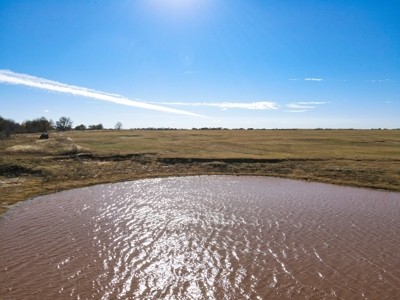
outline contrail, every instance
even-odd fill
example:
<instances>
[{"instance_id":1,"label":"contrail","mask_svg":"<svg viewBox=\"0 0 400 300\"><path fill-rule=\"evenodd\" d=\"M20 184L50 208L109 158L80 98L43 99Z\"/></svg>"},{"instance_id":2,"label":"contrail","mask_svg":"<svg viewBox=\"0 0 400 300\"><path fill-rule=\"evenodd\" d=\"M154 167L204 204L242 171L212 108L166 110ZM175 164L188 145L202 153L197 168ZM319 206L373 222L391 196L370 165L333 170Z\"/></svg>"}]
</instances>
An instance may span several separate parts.
<instances>
[{"instance_id":1,"label":"contrail","mask_svg":"<svg viewBox=\"0 0 400 300\"><path fill-rule=\"evenodd\" d=\"M58 82L23 74L15 73L9 70L0 70L0 83L29 86L50 91L52 91L90 98L112 102L119 104L131 106L148 109L157 110L170 113L182 114L199 117L206 117L204 116L185 111L163 107L156 105L131 100L120 95L106 93L81 87L65 84Z\"/></svg>"}]
</instances>

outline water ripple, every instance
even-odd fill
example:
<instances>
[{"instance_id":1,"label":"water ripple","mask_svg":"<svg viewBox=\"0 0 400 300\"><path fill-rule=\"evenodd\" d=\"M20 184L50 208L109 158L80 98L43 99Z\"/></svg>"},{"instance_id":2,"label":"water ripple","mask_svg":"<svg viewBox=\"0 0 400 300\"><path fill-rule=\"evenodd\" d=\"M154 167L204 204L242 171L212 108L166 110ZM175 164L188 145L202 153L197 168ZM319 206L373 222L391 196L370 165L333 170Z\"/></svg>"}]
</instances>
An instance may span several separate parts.
<instances>
[{"instance_id":1,"label":"water ripple","mask_svg":"<svg viewBox=\"0 0 400 300\"><path fill-rule=\"evenodd\" d=\"M177 178L153 179L97 186L36 198L7 213L0 222L0 295L8 299L63 299L67 298L128 299L280 299L284 298L305 299L396 299L400 294L400 231L400 194L272 178L219 176Z\"/></svg>"}]
</instances>

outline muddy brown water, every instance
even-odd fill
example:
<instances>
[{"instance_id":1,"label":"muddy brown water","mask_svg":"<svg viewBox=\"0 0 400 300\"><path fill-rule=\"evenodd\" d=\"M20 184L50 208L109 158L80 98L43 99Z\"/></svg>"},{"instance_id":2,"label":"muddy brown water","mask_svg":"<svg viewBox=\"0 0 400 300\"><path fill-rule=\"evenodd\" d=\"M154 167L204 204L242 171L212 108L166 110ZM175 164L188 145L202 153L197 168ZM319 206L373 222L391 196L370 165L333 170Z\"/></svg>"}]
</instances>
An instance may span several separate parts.
<instances>
[{"instance_id":1,"label":"muddy brown water","mask_svg":"<svg viewBox=\"0 0 400 300\"><path fill-rule=\"evenodd\" d=\"M260 299L400 299L400 194L396 193L262 177L199 176L144 180L96 186L35 198L8 212L0 221L0 299Z\"/></svg>"}]
</instances>

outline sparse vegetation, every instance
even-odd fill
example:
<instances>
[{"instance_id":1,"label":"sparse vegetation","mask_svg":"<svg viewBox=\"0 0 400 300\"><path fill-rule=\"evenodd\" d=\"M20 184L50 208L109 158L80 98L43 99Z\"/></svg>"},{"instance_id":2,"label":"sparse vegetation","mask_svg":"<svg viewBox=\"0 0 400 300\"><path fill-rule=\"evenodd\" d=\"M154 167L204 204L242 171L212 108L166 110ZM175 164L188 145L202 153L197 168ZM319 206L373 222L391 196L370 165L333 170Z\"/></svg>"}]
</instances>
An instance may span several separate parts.
<instances>
[{"instance_id":1,"label":"sparse vegetation","mask_svg":"<svg viewBox=\"0 0 400 300\"><path fill-rule=\"evenodd\" d=\"M48 140L38 140L37 134L17 134L0 141L0 213L4 212L11 206L18 202L38 195L53 193L58 191L101 183L122 181L150 177L197 175L206 174L222 174L274 176L354 186L400 191L400 135L398 130L209 130L129 130L115 131L107 130L85 131L74 130L66 132L52 133Z\"/></svg>"}]
</instances>

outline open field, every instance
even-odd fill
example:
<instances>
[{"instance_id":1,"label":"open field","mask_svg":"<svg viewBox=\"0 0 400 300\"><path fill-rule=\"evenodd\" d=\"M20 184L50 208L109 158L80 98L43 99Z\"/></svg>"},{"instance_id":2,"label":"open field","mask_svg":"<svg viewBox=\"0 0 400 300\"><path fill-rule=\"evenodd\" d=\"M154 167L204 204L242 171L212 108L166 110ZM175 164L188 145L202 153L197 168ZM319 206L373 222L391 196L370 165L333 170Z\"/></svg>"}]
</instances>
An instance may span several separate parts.
<instances>
[{"instance_id":1,"label":"open field","mask_svg":"<svg viewBox=\"0 0 400 300\"><path fill-rule=\"evenodd\" d=\"M124 130L120 131L71 131L64 133L50 133L50 140L38 140L39 134L14 135L10 140L0 140L0 215L20 201L44 194L101 183L122 181L150 177L198 175L203 174L227 174L273 176L354 186L400 191L400 130L179 130L173 131Z\"/></svg>"}]
</instances>

